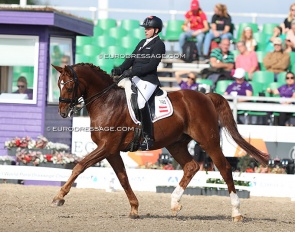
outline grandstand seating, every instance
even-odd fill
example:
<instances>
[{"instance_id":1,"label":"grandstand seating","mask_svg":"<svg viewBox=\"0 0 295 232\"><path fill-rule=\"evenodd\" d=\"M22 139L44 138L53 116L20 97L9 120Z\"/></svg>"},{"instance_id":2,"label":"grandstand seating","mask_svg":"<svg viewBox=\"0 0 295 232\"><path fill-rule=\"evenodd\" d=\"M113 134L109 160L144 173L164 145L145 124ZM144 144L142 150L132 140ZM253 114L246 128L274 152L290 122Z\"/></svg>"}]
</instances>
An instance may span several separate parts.
<instances>
[{"instance_id":1,"label":"grandstand seating","mask_svg":"<svg viewBox=\"0 0 295 232\"><path fill-rule=\"evenodd\" d=\"M231 80L221 80L217 82L215 90L216 93L223 95L226 89L229 84L233 83L233 81Z\"/></svg>"},{"instance_id":2,"label":"grandstand seating","mask_svg":"<svg viewBox=\"0 0 295 232\"><path fill-rule=\"evenodd\" d=\"M279 25L278 23L264 23L262 27L262 33L271 35L273 34L273 30L276 26L280 26Z\"/></svg>"},{"instance_id":3,"label":"grandstand seating","mask_svg":"<svg viewBox=\"0 0 295 232\"><path fill-rule=\"evenodd\" d=\"M252 81L253 82L248 82L251 84L253 92L252 93L253 96L259 96L260 93L264 92L263 83Z\"/></svg>"},{"instance_id":4,"label":"grandstand seating","mask_svg":"<svg viewBox=\"0 0 295 232\"><path fill-rule=\"evenodd\" d=\"M282 72L278 74L277 82L282 83L280 84L285 84L286 83L285 79L286 77L286 73L288 72Z\"/></svg>"},{"instance_id":5,"label":"grandstand seating","mask_svg":"<svg viewBox=\"0 0 295 232\"><path fill-rule=\"evenodd\" d=\"M182 27L183 23L184 25L184 20L168 20L167 25L165 32L165 35L163 37L164 40L171 41L178 41L180 34L183 32Z\"/></svg>"},{"instance_id":6,"label":"grandstand seating","mask_svg":"<svg viewBox=\"0 0 295 232\"><path fill-rule=\"evenodd\" d=\"M117 42L117 40L113 37L106 35L101 35L103 36L94 37L93 42L92 41L93 45L94 45L98 46L102 48L106 48L104 47L115 45Z\"/></svg>"},{"instance_id":7,"label":"grandstand seating","mask_svg":"<svg viewBox=\"0 0 295 232\"><path fill-rule=\"evenodd\" d=\"M89 44L82 46L83 51L83 55L89 56L90 57L94 57L99 54L100 54L100 53L102 50L102 48L98 46L90 44Z\"/></svg>"},{"instance_id":8,"label":"grandstand seating","mask_svg":"<svg viewBox=\"0 0 295 232\"><path fill-rule=\"evenodd\" d=\"M105 19L98 19L96 22L96 23L95 27L99 27L100 28L104 30L102 31L106 31L110 29L110 28L117 27L117 21L115 19L107 18Z\"/></svg>"},{"instance_id":9,"label":"grandstand seating","mask_svg":"<svg viewBox=\"0 0 295 232\"><path fill-rule=\"evenodd\" d=\"M82 54L76 54L75 59L75 63L89 63L90 61L90 57L86 55Z\"/></svg>"},{"instance_id":10,"label":"grandstand seating","mask_svg":"<svg viewBox=\"0 0 295 232\"><path fill-rule=\"evenodd\" d=\"M131 30L139 28L140 24L140 21L139 20L129 19L123 19L122 21L121 19L120 27L127 31L131 31Z\"/></svg>"},{"instance_id":11,"label":"grandstand seating","mask_svg":"<svg viewBox=\"0 0 295 232\"><path fill-rule=\"evenodd\" d=\"M125 28L117 27L113 27L115 28L112 28L107 31L106 30L106 35L114 38L118 40L119 39L127 35L127 30L123 29Z\"/></svg>"},{"instance_id":12,"label":"grandstand seating","mask_svg":"<svg viewBox=\"0 0 295 232\"><path fill-rule=\"evenodd\" d=\"M265 90L267 85L272 82L274 82L274 74L273 72L265 71L258 71L254 72L252 79L253 82L258 82L263 84L264 90Z\"/></svg>"}]
</instances>

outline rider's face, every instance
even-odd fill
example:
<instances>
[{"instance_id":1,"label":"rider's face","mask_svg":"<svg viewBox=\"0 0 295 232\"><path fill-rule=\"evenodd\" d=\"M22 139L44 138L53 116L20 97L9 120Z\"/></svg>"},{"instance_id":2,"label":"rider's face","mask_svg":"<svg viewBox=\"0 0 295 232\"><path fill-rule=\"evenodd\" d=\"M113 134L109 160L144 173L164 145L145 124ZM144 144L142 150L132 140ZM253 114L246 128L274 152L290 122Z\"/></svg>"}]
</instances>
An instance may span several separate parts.
<instances>
[{"instance_id":1,"label":"rider's face","mask_svg":"<svg viewBox=\"0 0 295 232\"><path fill-rule=\"evenodd\" d=\"M155 31L155 34L158 30L159 29L149 28L145 28L145 34L147 39L153 37L154 33Z\"/></svg>"}]
</instances>

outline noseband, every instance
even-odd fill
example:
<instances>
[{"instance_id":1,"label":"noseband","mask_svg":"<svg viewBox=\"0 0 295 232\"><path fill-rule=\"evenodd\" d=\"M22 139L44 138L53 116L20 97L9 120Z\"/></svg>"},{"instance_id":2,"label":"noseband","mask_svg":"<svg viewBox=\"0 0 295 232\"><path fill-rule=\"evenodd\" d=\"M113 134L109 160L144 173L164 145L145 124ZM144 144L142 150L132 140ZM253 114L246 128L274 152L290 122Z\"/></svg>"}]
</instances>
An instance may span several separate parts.
<instances>
[{"instance_id":1,"label":"noseband","mask_svg":"<svg viewBox=\"0 0 295 232\"><path fill-rule=\"evenodd\" d=\"M114 83L104 89L100 92L86 99L84 99L85 104L81 107L79 108L76 106L82 103L82 100L79 101L78 92L79 82L78 77L72 66L68 65L67 67L68 67L73 75L73 78L66 82L60 84L64 85L70 82L74 81L74 86L72 98L63 98L59 97L59 102L62 103L66 103L70 104L69 107L69 111L71 115L78 112L89 104L96 100L97 99L104 94L114 86L117 84L115 83Z\"/></svg>"}]
</instances>

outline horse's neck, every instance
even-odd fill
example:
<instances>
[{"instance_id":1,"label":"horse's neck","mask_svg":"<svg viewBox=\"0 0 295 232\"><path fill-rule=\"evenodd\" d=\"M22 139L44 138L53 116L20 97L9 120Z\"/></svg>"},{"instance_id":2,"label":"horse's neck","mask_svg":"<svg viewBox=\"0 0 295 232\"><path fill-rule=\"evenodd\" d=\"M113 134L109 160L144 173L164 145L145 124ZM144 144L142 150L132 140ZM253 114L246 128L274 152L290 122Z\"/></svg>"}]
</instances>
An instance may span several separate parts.
<instances>
[{"instance_id":1,"label":"horse's neck","mask_svg":"<svg viewBox=\"0 0 295 232\"><path fill-rule=\"evenodd\" d=\"M104 114L99 113L98 115L105 115L112 114L116 112L120 112L123 113L124 109L127 109L127 105L125 93L124 89L115 86L108 91L104 94L96 99L92 104L90 104L86 107L90 117L97 117L97 114L92 115L92 112L97 112L97 110L104 112L108 112L108 114L102 113Z\"/></svg>"}]
</instances>

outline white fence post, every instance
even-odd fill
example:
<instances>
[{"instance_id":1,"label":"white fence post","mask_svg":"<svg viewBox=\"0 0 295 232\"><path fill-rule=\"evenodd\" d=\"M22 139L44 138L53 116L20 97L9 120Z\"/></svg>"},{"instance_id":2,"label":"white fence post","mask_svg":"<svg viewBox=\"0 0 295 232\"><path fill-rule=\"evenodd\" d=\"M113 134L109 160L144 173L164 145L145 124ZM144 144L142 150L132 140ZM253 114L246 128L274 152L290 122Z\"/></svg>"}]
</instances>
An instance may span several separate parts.
<instances>
[{"instance_id":1,"label":"white fence post","mask_svg":"<svg viewBox=\"0 0 295 232\"><path fill-rule=\"evenodd\" d=\"M109 3L108 5L109 1L107 0L98 0L98 17L96 18L103 19L108 18L108 7Z\"/></svg>"}]
</instances>

